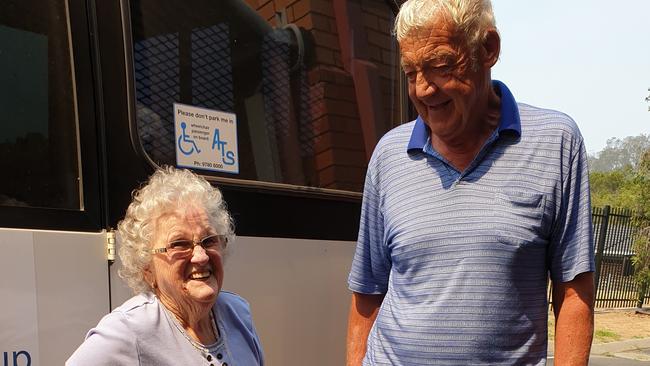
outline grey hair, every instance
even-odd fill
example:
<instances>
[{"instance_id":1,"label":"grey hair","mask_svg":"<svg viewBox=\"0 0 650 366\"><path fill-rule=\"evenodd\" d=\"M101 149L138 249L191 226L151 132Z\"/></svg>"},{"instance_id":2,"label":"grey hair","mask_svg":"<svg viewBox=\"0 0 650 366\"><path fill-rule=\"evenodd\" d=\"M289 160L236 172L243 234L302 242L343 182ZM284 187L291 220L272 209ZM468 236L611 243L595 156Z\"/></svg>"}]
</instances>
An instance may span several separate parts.
<instances>
[{"instance_id":1,"label":"grey hair","mask_svg":"<svg viewBox=\"0 0 650 366\"><path fill-rule=\"evenodd\" d=\"M409 0L402 5L395 21L394 34L400 43L413 32L428 28L441 16L449 21L460 34L464 34L468 45L473 55L485 38L489 28L495 28L496 24L490 0Z\"/></svg>"},{"instance_id":2,"label":"grey hair","mask_svg":"<svg viewBox=\"0 0 650 366\"><path fill-rule=\"evenodd\" d=\"M227 236L230 243L234 237L234 227L232 219L228 212L220 191L204 179L188 170L177 169L172 167L166 167L157 170L143 187L133 193L133 199L126 212L124 219L119 222L117 231L120 239L119 254L122 264L118 272L120 277L125 280L130 288L136 293L153 290L150 284L145 280L144 273L152 258L150 248L157 220L162 216L190 204L198 204L206 210L212 227L220 234Z\"/></svg>"}]
</instances>

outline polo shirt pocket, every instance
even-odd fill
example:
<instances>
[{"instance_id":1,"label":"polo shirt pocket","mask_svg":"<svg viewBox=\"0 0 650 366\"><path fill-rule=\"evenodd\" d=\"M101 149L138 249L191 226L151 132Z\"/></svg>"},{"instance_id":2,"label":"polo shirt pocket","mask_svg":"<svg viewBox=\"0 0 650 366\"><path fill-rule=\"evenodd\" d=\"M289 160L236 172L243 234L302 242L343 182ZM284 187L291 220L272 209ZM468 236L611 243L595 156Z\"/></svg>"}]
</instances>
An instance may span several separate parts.
<instances>
[{"instance_id":1,"label":"polo shirt pocket","mask_svg":"<svg viewBox=\"0 0 650 366\"><path fill-rule=\"evenodd\" d=\"M544 194L540 193L514 189L512 190L502 190L494 193L493 206L494 219L495 225L494 229L496 238L500 243L510 245L525 246L546 243L542 236L542 219L544 214L545 200Z\"/></svg>"}]
</instances>

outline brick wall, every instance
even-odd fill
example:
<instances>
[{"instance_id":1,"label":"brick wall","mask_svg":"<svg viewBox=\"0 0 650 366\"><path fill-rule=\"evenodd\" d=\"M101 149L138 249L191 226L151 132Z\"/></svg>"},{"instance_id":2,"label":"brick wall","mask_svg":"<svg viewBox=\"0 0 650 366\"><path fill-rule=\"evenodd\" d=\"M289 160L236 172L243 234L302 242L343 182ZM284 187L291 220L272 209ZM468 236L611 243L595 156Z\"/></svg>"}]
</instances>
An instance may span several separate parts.
<instances>
[{"instance_id":1,"label":"brick wall","mask_svg":"<svg viewBox=\"0 0 650 366\"><path fill-rule=\"evenodd\" d=\"M368 155L365 151L353 78L344 68L335 14L332 1L320 0L247 0L248 4L273 26L277 26L275 14L284 10L288 21L307 31L313 40L312 58L306 66L308 90L310 103L309 122L313 131L313 143L314 153L305 164L311 171L307 173L311 185L326 188L362 191ZM393 15L384 1L361 0L356 3L361 5L363 27L365 31L369 61L375 64L379 70L383 117L381 136L388 127L398 123L397 92L396 44L390 34Z\"/></svg>"}]
</instances>

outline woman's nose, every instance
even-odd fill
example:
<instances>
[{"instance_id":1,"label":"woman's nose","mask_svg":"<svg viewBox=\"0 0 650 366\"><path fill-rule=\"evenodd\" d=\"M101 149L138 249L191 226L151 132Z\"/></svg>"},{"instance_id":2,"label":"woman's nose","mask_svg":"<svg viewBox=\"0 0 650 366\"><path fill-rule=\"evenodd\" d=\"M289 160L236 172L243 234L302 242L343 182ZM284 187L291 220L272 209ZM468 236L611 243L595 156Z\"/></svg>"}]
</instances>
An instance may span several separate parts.
<instances>
[{"instance_id":1,"label":"woman's nose","mask_svg":"<svg viewBox=\"0 0 650 366\"><path fill-rule=\"evenodd\" d=\"M191 260L192 263L203 263L208 261L209 257L206 252L204 248L200 245L196 245L193 249Z\"/></svg>"}]
</instances>

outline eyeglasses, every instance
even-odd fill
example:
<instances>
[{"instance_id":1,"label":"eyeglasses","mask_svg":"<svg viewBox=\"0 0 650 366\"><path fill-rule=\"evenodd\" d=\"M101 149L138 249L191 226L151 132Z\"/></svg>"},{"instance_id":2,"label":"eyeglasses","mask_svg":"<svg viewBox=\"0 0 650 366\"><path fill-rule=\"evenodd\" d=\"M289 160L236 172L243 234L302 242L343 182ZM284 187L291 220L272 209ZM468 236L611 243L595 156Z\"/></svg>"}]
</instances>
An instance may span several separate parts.
<instances>
[{"instance_id":1,"label":"eyeglasses","mask_svg":"<svg viewBox=\"0 0 650 366\"><path fill-rule=\"evenodd\" d=\"M224 250L229 239L224 235L213 234L215 235L210 235L198 241L190 240L187 239L177 240L170 242L164 247L151 249L151 254L163 253L167 253L175 257L186 257L192 254L195 246L202 246L206 252L218 252Z\"/></svg>"}]
</instances>

